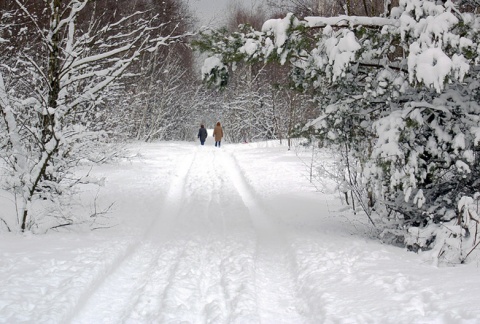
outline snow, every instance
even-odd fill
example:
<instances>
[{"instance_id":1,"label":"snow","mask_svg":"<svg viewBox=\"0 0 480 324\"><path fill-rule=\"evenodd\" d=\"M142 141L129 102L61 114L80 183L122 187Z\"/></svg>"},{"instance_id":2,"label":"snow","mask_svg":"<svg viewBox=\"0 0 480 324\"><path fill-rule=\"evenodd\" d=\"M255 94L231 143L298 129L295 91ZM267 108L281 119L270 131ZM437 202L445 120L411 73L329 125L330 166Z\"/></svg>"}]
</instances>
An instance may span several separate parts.
<instances>
[{"instance_id":1,"label":"snow","mask_svg":"<svg viewBox=\"0 0 480 324\"><path fill-rule=\"evenodd\" d=\"M257 50L259 46L257 42L255 40L251 39L247 39L244 46L240 47L239 50L240 53L246 53L246 54L251 56L254 55Z\"/></svg>"},{"instance_id":2,"label":"snow","mask_svg":"<svg viewBox=\"0 0 480 324\"><path fill-rule=\"evenodd\" d=\"M217 70L226 70L226 66L221 62L220 56L216 55L205 59L205 60L201 69L201 71L203 78L207 77L208 76L212 73ZM220 85L220 80L217 80L217 85Z\"/></svg>"},{"instance_id":3,"label":"snow","mask_svg":"<svg viewBox=\"0 0 480 324\"><path fill-rule=\"evenodd\" d=\"M449 74L452 68L452 61L440 48L430 48L424 51L420 50L418 43L414 42L410 48L411 51L408 59L408 63L411 81L409 82L413 82L413 77L416 73L417 80L424 83L427 86L433 86L438 93L442 91L445 79Z\"/></svg>"},{"instance_id":4,"label":"snow","mask_svg":"<svg viewBox=\"0 0 480 324\"><path fill-rule=\"evenodd\" d=\"M341 15L336 17L306 17L304 18L307 23L309 27L314 27L337 26L347 26L362 25L377 26L381 27L387 25L398 26L398 22L392 19L387 18L375 17L365 17L351 16Z\"/></svg>"},{"instance_id":5,"label":"snow","mask_svg":"<svg viewBox=\"0 0 480 324\"><path fill-rule=\"evenodd\" d=\"M349 209L341 205L333 188L318 193L309 182L302 157L308 160L307 152L288 150L277 142L232 145L226 142L217 150L209 137L205 146L187 142L134 143L129 147L131 157L115 164L97 166L90 175L107 179L97 198L98 209L115 203L110 213L112 228L90 232L50 232L44 235L17 235L1 233L0 241L0 323L334 323L477 323L480 319L480 280L479 259L457 267L437 267L432 265L430 252L412 253L400 248L382 244L368 235L372 230L362 216L353 217ZM92 189L84 192L85 204L98 193ZM8 204L0 197L0 207Z\"/></svg>"},{"instance_id":6,"label":"snow","mask_svg":"<svg viewBox=\"0 0 480 324\"><path fill-rule=\"evenodd\" d=\"M331 37L325 43L327 55L329 59L329 63L332 67L334 77L332 78L334 82L338 76L342 75L351 62L354 61L356 51L360 50L361 48L360 44L356 41L354 33L348 30L343 30L343 37L337 39L336 35Z\"/></svg>"},{"instance_id":7,"label":"snow","mask_svg":"<svg viewBox=\"0 0 480 324\"><path fill-rule=\"evenodd\" d=\"M262 27L261 31L267 36L268 36L265 42L265 48L264 52L268 57L275 47L277 50L277 55L279 55L281 65L285 64L287 58L288 50L287 51L288 44L287 40L289 40L291 31L292 28L296 27L299 23L298 19L291 13L288 13L285 18L277 19L270 19L265 22ZM274 42L271 41L271 35L274 39Z\"/></svg>"},{"instance_id":8,"label":"snow","mask_svg":"<svg viewBox=\"0 0 480 324\"><path fill-rule=\"evenodd\" d=\"M270 19L266 21L263 25L261 31L267 34L273 33L275 41L275 47L281 48L285 43L288 37L288 30L291 26L291 20L293 15L290 13L284 18L274 19Z\"/></svg>"},{"instance_id":9,"label":"snow","mask_svg":"<svg viewBox=\"0 0 480 324\"><path fill-rule=\"evenodd\" d=\"M202 74L208 74L212 69L219 68L223 67L223 64L218 56L213 56L206 59L205 60L201 70L202 72Z\"/></svg>"}]
</instances>

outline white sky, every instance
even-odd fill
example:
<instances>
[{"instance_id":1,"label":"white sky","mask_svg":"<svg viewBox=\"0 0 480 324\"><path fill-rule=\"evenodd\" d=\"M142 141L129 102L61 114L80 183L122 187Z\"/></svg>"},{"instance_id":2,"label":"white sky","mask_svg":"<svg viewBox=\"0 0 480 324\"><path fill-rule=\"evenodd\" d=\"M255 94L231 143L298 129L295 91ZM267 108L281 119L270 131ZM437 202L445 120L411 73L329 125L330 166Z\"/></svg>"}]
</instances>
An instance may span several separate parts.
<instances>
[{"instance_id":1,"label":"white sky","mask_svg":"<svg viewBox=\"0 0 480 324\"><path fill-rule=\"evenodd\" d=\"M202 25L210 24L217 25L221 25L224 21L228 14L233 3L237 2L241 4L246 7L251 6L257 3L261 3L263 0L189 0L189 3L193 10L199 18Z\"/></svg>"}]
</instances>

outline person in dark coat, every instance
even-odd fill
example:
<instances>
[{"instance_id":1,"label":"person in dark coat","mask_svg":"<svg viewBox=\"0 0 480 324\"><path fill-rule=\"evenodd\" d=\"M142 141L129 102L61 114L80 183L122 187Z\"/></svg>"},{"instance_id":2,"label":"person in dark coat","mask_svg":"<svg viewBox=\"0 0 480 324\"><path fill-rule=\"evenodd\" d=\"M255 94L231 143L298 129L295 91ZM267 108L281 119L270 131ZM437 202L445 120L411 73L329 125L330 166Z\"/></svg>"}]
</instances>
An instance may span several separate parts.
<instances>
[{"instance_id":1,"label":"person in dark coat","mask_svg":"<svg viewBox=\"0 0 480 324\"><path fill-rule=\"evenodd\" d=\"M220 122L217 122L217 123L214 129L213 136L214 138L215 136L215 144L216 148L218 143L218 147L220 147L222 138L223 138L223 130L221 126Z\"/></svg>"},{"instance_id":2,"label":"person in dark coat","mask_svg":"<svg viewBox=\"0 0 480 324\"><path fill-rule=\"evenodd\" d=\"M207 137L208 136L207 131L203 124L200 127L198 134L198 136L197 136L200 140L201 145L205 145L204 144Z\"/></svg>"}]
</instances>

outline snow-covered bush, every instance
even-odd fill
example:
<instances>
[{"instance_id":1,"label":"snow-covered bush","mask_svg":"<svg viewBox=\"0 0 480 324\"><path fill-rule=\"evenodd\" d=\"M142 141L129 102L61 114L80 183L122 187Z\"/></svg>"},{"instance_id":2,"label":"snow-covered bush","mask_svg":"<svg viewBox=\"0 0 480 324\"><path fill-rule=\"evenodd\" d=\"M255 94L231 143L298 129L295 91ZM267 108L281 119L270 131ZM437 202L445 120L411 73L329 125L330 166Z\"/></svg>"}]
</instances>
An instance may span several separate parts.
<instances>
[{"instance_id":1,"label":"snow-covered bush","mask_svg":"<svg viewBox=\"0 0 480 324\"><path fill-rule=\"evenodd\" d=\"M305 129L310 129L325 144L343 152L346 178L354 170L360 179L365 197L357 198L368 202L367 206L381 216L386 230L398 236L394 241L403 241L413 249L433 249L442 260L458 262L474 247L480 238L479 233L471 229L479 223L477 217L467 217L458 204L465 197L475 197L480 190L479 147L480 134L479 77L479 45L480 21L477 15L459 12L451 0L441 4L434 1L401 0L398 7L392 9L388 17L307 17L303 22L290 15L283 19L266 21L261 32L238 33L222 38L220 34L207 35L214 54L218 56L223 54L221 62L226 65L239 60L250 62L277 61L291 66L291 79L299 89L314 89L321 112L318 118L307 123ZM451 242L461 242L461 247Z\"/></svg>"}]
</instances>

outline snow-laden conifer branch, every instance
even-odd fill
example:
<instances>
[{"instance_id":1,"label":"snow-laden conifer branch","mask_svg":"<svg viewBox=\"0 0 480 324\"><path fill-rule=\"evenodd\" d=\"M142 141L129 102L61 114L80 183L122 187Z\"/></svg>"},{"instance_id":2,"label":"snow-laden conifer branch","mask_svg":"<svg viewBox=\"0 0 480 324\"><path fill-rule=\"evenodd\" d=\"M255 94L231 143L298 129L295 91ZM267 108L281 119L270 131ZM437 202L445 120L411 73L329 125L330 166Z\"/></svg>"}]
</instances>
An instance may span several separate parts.
<instances>
[{"instance_id":1,"label":"snow-laden conifer branch","mask_svg":"<svg viewBox=\"0 0 480 324\"><path fill-rule=\"evenodd\" d=\"M311 28L323 28L328 26L335 27L350 27L352 28L357 26L369 28L373 28L375 27L380 28L386 26L400 27L400 23L398 20L389 18L373 17L346 16L345 16L331 17L305 17L306 25Z\"/></svg>"}]
</instances>

